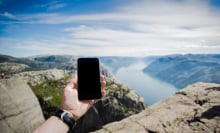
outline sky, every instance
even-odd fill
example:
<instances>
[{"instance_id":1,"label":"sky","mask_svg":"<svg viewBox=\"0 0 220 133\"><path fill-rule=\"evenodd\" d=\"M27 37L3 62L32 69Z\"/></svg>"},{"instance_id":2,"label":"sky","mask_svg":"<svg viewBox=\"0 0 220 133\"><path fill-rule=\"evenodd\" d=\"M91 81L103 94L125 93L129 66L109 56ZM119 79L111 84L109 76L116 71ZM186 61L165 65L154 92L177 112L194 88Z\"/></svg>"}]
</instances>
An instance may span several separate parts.
<instances>
[{"instance_id":1,"label":"sky","mask_svg":"<svg viewBox=\"0 0 220 133\"><path fill-rule=\"evenodd\" d=\"M0 54L10 55L16 57L23 57L39 55L62 55L91 56L146 56L157 55L180 54L216 54L220 53L220 0L0 0Z\"/></svg>"}]
</instances>

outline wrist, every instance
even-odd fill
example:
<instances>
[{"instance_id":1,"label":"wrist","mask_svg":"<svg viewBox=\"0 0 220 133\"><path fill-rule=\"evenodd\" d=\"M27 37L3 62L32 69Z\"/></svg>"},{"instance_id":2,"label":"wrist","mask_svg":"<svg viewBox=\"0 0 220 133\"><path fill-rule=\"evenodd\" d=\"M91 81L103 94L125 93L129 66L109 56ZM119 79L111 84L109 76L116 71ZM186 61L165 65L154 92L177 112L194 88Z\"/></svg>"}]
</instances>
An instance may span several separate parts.
<instances>
[{"instance_id":1,"label":"wrist","mask_svg":"<svg viewBox=\"0 0 220 133\"><path fill-rule=\"evenodd\" d=\"M76 121L70 112L67 111L59 108L58 107L54 114L54 116L56 116L57 117L70 127L71 129L75 127L76 125Z\"/></svg>"}]
</instances>

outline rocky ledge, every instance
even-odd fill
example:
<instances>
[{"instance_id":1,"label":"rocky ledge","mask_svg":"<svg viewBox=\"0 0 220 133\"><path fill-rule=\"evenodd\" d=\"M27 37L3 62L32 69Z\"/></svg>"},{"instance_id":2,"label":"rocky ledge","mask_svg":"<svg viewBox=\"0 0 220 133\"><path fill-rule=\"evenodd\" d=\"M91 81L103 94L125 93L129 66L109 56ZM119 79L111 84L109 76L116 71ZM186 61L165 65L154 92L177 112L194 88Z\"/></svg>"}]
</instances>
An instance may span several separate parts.
<instances>
[{"instance_id":1,"label":"rocky ledge","mask_svg":"<svg viewBox=\"0 0 220 133\"><path fill-rule=\"evenodd\" d=\"M136 133L141 132L139 133L147 132L145 133L170 132L185 132L189 133L194 132L220 132L220 84L204 83L200 82L187 87L178 92L174 95L153 105L147 109L136 115L127 118L121 121L112 123L104 126L101 130L96 131L96 133L110 133L114 132L126 133L131 132Z\"/></svg>"}]
</instances>

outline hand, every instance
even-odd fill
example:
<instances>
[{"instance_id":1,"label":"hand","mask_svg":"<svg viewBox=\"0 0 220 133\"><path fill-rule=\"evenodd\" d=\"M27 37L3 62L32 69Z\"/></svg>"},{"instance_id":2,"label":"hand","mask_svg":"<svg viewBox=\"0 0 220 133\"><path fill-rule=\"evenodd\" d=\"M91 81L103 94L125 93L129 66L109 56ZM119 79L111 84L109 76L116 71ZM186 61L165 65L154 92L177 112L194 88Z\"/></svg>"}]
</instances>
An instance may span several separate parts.
<instances>
[{"instance_id":1,"label":"hand","mask_svg":"<svg viewBox=\"0 0 220 133\"><path fill-rule=\"evenodd\" d=\"M77 78L75 75L75 77L71 79L67 85L63 90L62 97L61 109L62 109L67 112L68 112L72 115L75 120L77 120L82 116L89 110L91 106L99 100L95 100L79 101L78 99L77 82ZM101 74L100 78L101 82L101 85L103 88L106 84L103 74L102 76ZM106 93L103 89L102 92L102 97L104 97Z\"/></svg>"}]
</instances>

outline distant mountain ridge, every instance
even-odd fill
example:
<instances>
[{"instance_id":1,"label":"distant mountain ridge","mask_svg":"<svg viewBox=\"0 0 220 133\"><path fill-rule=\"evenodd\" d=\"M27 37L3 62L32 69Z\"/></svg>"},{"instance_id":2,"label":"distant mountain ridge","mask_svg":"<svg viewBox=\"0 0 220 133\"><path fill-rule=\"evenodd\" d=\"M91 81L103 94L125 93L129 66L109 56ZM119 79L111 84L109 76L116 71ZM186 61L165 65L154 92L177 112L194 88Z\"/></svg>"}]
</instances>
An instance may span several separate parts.
<instances>
[{"instance_id":1,"label":"distant mountain ridge","mask_svg":"<svg viewBox=\"0 0 220 133\"><path fill-rule=\"evenodd\" d=\"M7 77L10 77L15 74L18 73L26 71L30 71L54 69L58 69L67 70L67 72L71 73L75 73L75 72L77 69L77 60L79 57L71 55L41 55L28 57L22 58L18 58L6 55L0 55L0 74L3 73L7 75ZM100 68L101 73L107 77L113 77L113 76L110 70L101 62L100 65L101 70Z\"/></svg>"},{"instance_id":2,"label":"distant mountain ridge","mask_svg":"<svg viewBox=\"0 0 220 133\"><path fill-rule=\"evenodd\" d=\"M188 54L186 55L172 55L157 57L158 56L152 57L125 57L115 56L99 57L102 65L101 66L102 73L107 76L112 76L111 70L115 74L119 68L126 67L139 61L143 62L147 64L150 63L143 71L148 74L159 79L164 81L170 83L180 89L190 84L197 82L203 82L220 83L220 54ZM26 71L33 70L44 70L56 68L66 70L73 73L77 68L77 56L67 55L45 55L35 56L23 58L17 58L6 55L0 55L0 72L5 72L5 62L18 63L17 66L18 70L14 71L9 71L5 73L16 72ZM28 67L20 67L25 65ZM11 64L15 66L17 64Z\"/></svg>"},{"instance_id":3,"label":"distant mountain ridge","mask_svg":"<svg viewBox=\"0 0 220 133\"><path fill-rule=\"evenodd\" d=\"M0 64L3 63L7 62L14 63L18 63L19 66L23 65L23 64L28 66L28 69L21 69L17 72L25 71L40 70L54 69L52 68L62 69L66 70L70 72L74 72L77 68L77 56L69 55L42 55L27 57L23 58L19 58L13 57L6 55L0 55ZM129 65L136 62L136 61L140 60L144 61L149 59L149 57L143 57L145 58L137 57L129 57L111 56L106 56L101 57L98 57L100 60L102 74L103 73L105 74L103 75L112 76L112 75L109 70L106 69L111 69L111 70L114 74L119 68L128 66ZM1 66L0 68L0 73L1 71ZM9 73L11 72L7 72L5 73Z\"/></svg>"},{"instance_id":4,"label":"distant mountain ridge","mask_svg":"<svg viewBox=\"0 0 220 133\"><path fill-rule=\"evenodd\" d=\"M0 53L0 63L7 61L8 62L16 62L17 60L17 58L11 56L5 55L1 55Z\"/></svg>"},{"instance_id":5,"label":"distant mountain ridge","mask_svg":"<svg viewBox=\"0 0 220 133\"><path fill-rule=\"evenodd\" d=\"M143 70L144 72L162 80L170 83L174 85L178 88L182 88L190 84L197 82L205 82L216 83L220 83L220 54L200 55L196 55L189 54L185 55L176 55L166 56L159 58L153 62Z\"/></svg>"},{"instance_id":6,"label":"distant mountain ridge","mask_svg":"<svg viewBox=\"0 0 220 133\"><path fill-rule=\"evenodd\" d=\"M29 66L33 69L37 69L41 70L43 69L58 68L62 68L66 66L67 65L72 65L74 61L75 63L77 59L77 57L69 55L55 55L37 56L21 58L12 57L7 55L0 55L0 63L7 62L11 62L25 64Z\"/></svg>"}]
</instances>

